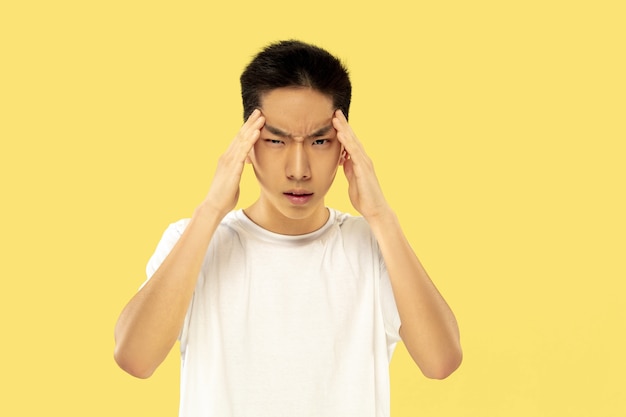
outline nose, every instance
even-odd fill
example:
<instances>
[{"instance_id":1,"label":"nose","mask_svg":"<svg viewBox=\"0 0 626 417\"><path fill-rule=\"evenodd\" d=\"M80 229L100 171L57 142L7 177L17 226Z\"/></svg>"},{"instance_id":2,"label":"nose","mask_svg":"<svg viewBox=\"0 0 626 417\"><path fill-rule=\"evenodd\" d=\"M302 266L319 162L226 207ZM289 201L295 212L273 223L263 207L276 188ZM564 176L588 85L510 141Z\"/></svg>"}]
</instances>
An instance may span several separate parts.
<instances>
[{"instance_id":1,"label":"nose","mask_svg":"<svg viewBox=\"0 0 626 417\"><path fill-rule=\"evenodd\" d=\"M297 181L306 180L310 178L311 174L308 155L304 147L304 143L300 142L295 142L291 144L287 157L286 174L289 179Z\"/></svg>"}]
</instances>

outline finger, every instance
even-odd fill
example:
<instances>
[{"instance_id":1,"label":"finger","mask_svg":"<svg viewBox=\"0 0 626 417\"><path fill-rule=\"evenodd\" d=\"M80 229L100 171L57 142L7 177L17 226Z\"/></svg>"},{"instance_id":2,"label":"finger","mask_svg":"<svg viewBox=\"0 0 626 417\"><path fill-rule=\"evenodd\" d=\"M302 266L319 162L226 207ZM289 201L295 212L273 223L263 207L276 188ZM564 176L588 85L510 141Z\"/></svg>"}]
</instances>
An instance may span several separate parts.
<instances>
[{"instance_id":1,"label":"finger","mask_svg":"<svg viewBox=\"0 0 626 417\"><path fill-rule=\"evenodd\" d=\"M262 129L265 124L265 118L259 110L258 116L253 122L252 126L250 127L249 138L248 138L246 155L249 153L259 139L261 134Z\"/></svg>"},{"instance_id":2,"label":"finger","mask_svg":"<svg viewBox=\"0 0 626 417\"><path fill-rule=\"evenodd\" d=\"M333 124L336 130L341 131L348 131L349 129L349 125L346 118L341 110L336 110L334 114L333 120Z\"/></svg>"},{"instance_id":3,"label":"finger","mask_svg":"<svg viewBox=\"0 0 626 417\"><path fill-rule=\"evenodd\" d=\"M364 150L360 142L348 123L341 110L337 110L333 119L333 125L337 131L337 137L347 151L346 159L355 157L355 154L359 153L364 154Z\"/></svg>"},{"instance_id":4,"label":"finger","mask_svg":"<svg viewBox=\"0 0 626 417\"><path fill-rule=\"evenodd\" d=\"M333 124L336 130L342 134L342 139L347 141L351 140L358 144L359 142L355 134L341 110L337 110L333 119Z\"/></svg>"},{"instance_id":5,"label":"finger","mask_svg":"<svg viewBox=\"0 0 626 417\"><path fill-rule=\"evenodd\" d=\"M240 130L240 134L245 137L256 130L260 130L264 123L265 119L259 109L255 109L248 118Z\"/></svg>"},{"instance_id":6,"label":"finger","mask_svg":"<svg viewBox=\"0 0 626 417\"><path fill-rule=\"evenodd\" d=\"M254 121L258 119L261 114L261 113L260 109L254 109L252 113L249 115L248 119L244 122L244 126L247 124L253 123Z\"/></svg>"},{"instance_id":7,"label":"finger","mask_svg":"<svg viewBox=\"0 0 626 417\"><path fill-rule=\"evenodd\" d=\"M332 120L333 126L337 132L337 138L345 148L346 142L349 138L351 136L349 131L349 127L345 118L341 110L337 110Z\"/></svg>"},{"instance_id":8,"label":"finger","mask_svg":"<svg viewBox=\"0 0 626 417\"><path fill-rule=\"evenodd\" d=\"M344 114L342 110L341 109L337 109L335 112L335 117L339 118L341 120L347 124L347 119Z\"/></svg>"},{"instance_id":9,"label":"finger","mask_svg":"<svg viewBox=\"0 0 626 417\"><path fill-rule=\"evenodd\" d=\"M259 110L255 109L246 121L231 144L230 149L238 155L245 158L259 138L261 129L265 123L265 118Z\"/></svg>"}]
</instances>

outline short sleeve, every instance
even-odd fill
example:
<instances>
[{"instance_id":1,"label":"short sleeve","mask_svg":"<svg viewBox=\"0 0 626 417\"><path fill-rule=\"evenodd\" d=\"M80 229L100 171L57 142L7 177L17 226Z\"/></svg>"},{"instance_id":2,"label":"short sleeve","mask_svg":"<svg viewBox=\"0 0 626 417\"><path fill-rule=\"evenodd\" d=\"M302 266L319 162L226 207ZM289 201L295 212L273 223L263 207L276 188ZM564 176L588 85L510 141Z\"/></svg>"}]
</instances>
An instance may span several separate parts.
<instances>
[{"instance_id":1,"label":"short sleeve","mask_svg":"<svg viewBox=\"0 0 626 417\"><path fill-rule=\"evenodd\" d=\"M146 267L146 272L147 278L144 282L141 287L145 286L169 254L179 239L189 222L189 219L184 219L169 225L163 234L153 254L149 260ZM189 318L189 312L187 312L184 323L178 338L181 343L181 352L186 344L186 337Z\"/></svg>"},{"instance_id":2,"label":"short sleeve","mask_svg":"<svg viewBox=\"0 0 626 417\"><path fill-rule=\"evenodd\" d=\"M142 286L148 281L160 266L169 254L174 246L176 244L189 222L189 219L184 219L169 225L163 234L153 254L147 263L146 270L147 279Z\"/></svg>"},{"instance_id":3,"label":"short sleeve","mask_svg":"<svg viewBox=\"0 0 626 417\"><path fill-rule=\"evenodd\" d=\"M380 275L379 292L380 302L388 344L392 348L401 339L399 332L401 323L390 279L384 261L381 255L380 260Z\"/></svg>"},{"instance_id":4,"label":"short sleeve","mask_svg":"<svg viewBox=\"0 0 626 417\"><path fill-rule=\"evenodd\" d=\"M388 357L390 358L400 337L399 332L401 323L390 280L384 260L376 239L368 224L363 217L343 214L337 218L343 232L344 244L346 252L355 256L355 263L374 276L375 293L377 298L380 315L382 320L381 324L385 333L388 352Z\"/></svg>"}]
</instances>

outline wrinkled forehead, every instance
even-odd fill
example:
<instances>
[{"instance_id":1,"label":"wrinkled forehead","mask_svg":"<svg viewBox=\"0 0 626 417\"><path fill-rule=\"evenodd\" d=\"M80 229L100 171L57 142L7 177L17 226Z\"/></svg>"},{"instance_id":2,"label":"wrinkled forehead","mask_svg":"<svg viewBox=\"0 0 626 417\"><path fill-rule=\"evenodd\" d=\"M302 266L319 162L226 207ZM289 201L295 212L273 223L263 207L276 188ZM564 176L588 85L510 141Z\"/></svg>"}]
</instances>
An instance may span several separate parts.
<instances>
[{"instance_id":1,"label":"wrinkled forehead","mask_svg":"<svg viewBox=\"0 0 626 417\"><path fill-rule=\"evenodd\" d=\"M334 112L332 98L316 90L308 88L293 88L289 87L272 90L261 96L260 109L266 120L266 125L264 129L281 136L302 137L309 137L318 135L323 130L332 127L332 119Z\"/></svg>"},{"instance_id":2,"label":"wrinkled forehead","mask_svg":"<svg viewBox=\"0 0 626 417\"><path fill-rule=\"evenodd\" d=\"M288 131L283 130L272 125L267 123L264 125L263 129L268 132L275 136L283 138L296 139L312 139L325 137L334 136L335 132L332 122L328 122L330 123L318 129L311 131L311 133L293 134Z\"/></svg>"}]
</instances>

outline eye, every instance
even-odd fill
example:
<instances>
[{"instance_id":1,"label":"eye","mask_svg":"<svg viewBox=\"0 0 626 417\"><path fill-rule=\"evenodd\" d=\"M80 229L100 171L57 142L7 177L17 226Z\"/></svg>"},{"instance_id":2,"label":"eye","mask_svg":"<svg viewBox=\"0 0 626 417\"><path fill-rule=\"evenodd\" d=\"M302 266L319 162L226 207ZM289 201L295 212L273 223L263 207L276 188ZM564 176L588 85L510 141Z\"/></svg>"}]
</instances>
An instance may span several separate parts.
<instances>
[{"instance_id":1,"label":"eye","mask_svg":"<svg viewBox=\"0 0 626 417\"><path fill-rule=\"evenodd\" d=\"M329 139L318 139L314 141L313 140L313 145L317 145L317 146L321 145L325 145L325 144L329 143Z\"/></svg>"},{"instance_id":2,"label":"eye","mask_svg":"<svg viewBox=\"0 0 626 417\"><path fill-rule=\"evenodd\" d=\"M265 142L269 144L270 145L274 146L278 146L285 143L281 140L275 139L265 139Z\"/></svg>"}]
</instances>

